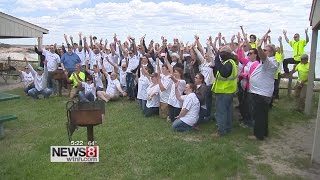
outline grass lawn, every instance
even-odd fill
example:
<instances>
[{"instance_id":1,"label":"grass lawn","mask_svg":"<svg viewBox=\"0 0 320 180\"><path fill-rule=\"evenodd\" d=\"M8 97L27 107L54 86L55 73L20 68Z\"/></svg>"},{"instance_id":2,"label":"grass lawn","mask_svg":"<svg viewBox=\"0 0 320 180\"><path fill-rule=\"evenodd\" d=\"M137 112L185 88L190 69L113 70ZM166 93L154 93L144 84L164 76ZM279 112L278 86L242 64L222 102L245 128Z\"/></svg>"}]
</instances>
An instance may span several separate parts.
<instances>
[{"instance_id":1,"label":"grass lawn","mask_svg":"<svg viewBox=\"0 0 320 180\"><path fill-rule=\"evenodd\" d=\"M21 95L20 99L0 103L0 115L9 114L14 114L18 115L18 120L5 123L6 137L0 141L0 179L132 179L219 179L232 178L250 179L257 178L256 174L251 173L249 169L251 162L246 157L252 155L259 155L259 146L263 142L251 141L246 138L252 131L240 128L235 121L231 135L221 138L215 139L211 136L216 130L215 121L200 126L200 131L185 133L177 133L172 131L171 124L157 117L145 119L135 102L129 102L124 99L106 104L106 118L101 125L95 126L94 131L95 139L100 149L100 162L92 164L84 163L50 163L50 146L69 145L65 123L67 122L65 106L67 101L67 97L51 97L47 100L42 99L36 100L24 96L21 89L16 89L7 92ZM289 123L305 121L307 117L291 110L292 106L288 98L282 98L271 112L269 117L270 129L270 138L277 138L278 128ZM86 141L86 128L80 128L74 132L73 140ZM263 165L257 168L258 172L268 177L279 178L270 168L265 169Z\"/></svg>"}]
</instances>

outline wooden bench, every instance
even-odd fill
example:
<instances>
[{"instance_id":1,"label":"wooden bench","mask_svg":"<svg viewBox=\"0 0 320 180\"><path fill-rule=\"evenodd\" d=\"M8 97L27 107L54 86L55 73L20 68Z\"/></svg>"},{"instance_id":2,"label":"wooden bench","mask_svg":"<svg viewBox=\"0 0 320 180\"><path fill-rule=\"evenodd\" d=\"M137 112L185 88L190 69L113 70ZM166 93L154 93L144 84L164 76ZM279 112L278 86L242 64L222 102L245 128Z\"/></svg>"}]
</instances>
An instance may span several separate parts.
<instances>
[{"instance_id":1,"label":"wooden bench","mask_svg":"<svg viewBox=\"0 0 320 180\"><path fill-rule=\"evenodd\" d=\"M16 120L17 118L17 116L13 115L3 115L5 116L0 116L0 138L1 140L4 136L4 122L10 121L12 120Z\"/></svg>"}]
</instances>

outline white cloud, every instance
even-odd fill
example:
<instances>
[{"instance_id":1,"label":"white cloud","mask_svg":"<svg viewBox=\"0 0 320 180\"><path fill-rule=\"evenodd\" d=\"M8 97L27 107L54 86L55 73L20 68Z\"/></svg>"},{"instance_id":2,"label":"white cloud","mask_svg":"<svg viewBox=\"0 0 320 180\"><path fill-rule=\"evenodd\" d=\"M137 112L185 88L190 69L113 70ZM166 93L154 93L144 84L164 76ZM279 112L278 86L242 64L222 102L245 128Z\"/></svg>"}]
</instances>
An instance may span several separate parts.
<instances>
[{"instance_id":1,"label":"white cloud","mask_svg":"<svg viewBox=\"0 0 320 180\"><path fill-rule=\"evenodd\" d=\"M72 34L75 38L79 31L86 35L93 34L99 37L110 39L115 31L123 41L128 34L139 37L146 33L147 35L147 40L154 39L158 41L161 35L165 36L170 40L175 37L181 38L185 41L193 41L193 34L199 34L204 43L209 34L215 36L218 32L222 32L228 39L239 31L239 26L244 25L246 32L262 36L269 27L272 31L271 35L276 43L277 36L282 35L282 29L287 29L290 38L296 32L304 35L304 29L309 26L308 18L310 10L311 2L306 0L268 0L264 1L248 0L236 0L220 1L211 5L195 4L185 4L178 2L162 2L158 3L150 2L144 2L140 0L133 0L127 3L102 3L96 4L92 7L83 8L78 5L88 3L84 0L71 1L61 0L52 1L46 0L42 1L32 0L17 0L17 10L20 11L19 7L36 10L39 8L47 9L50 16L30 17L19 17L25 20L32 22L50 30L49 34L44 37L44 43L50 44L55 42L59 43L63 41L63 33ZM287 45L285 45L286 50L291 48Z\"/></svg>"},{"instance_id":2,"label":"white cloud","mask_svg":"<svg viewBox=\"0 0 320 180\"><path fill-rule=\"evenodd\" d=\"M79 6L84 3L88 1L86 0L17 0L15 4L17 8L13 11L16 12L34 12L40 10L50 10L57 11L62 8L62 9L66 9L72 7Z\"/></svg>"}]
</instances>

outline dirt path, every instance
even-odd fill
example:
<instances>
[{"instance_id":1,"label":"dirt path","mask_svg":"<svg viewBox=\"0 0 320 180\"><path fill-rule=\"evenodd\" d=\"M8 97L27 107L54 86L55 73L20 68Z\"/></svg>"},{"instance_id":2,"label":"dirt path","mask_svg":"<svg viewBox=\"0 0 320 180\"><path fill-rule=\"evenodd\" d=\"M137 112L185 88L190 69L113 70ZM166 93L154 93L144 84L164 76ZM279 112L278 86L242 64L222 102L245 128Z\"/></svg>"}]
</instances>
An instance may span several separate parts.
<instances>
[{"instance_id":1,"label":"dirt path","mask_svg":"<svg viewBox=\"0 0 320 180\"><path fill-rule=\"evenodd\" d=\"M23 83L15 84L10 84L8 85L3 82L0 81L0 91L12 90L13 89L21 87L22 88L23 87Z\"/></svg>"},{"instance_id":2,"label":"dirt path","mask_svg":"<svg viewBox=\"0 0 320 180\"><path fill-rule=\"evenodd\" d=\"M299 176L304 179L311 179L318 180L320 177L320 165L316 164L310 165L310 159L312 150L314 127L314 120L308 123L304 123L294 124L288 127L285 127L281 129L279 134L280 138L272 138L265 141L260 147L261 155L248 157L248 158L252 163L252 173L257 175L257 177L261 177L258 171L257 173L255 167L260 164L272 166L271 167L274 173L280 176Z\"/></svg>"}]
</instances>

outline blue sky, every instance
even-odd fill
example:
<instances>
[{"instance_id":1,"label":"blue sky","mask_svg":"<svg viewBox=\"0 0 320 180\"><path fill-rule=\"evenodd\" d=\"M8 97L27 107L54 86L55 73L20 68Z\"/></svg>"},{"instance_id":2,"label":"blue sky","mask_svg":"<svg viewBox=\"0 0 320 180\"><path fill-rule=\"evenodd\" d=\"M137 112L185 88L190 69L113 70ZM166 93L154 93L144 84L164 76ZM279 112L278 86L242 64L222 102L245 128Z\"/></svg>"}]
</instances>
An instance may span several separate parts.
<instances>
[{"instance_id":1,"label":"blue sky","mask_svg":"<svg viewBox=\"0 0 320 180\"><path fill-rule=\"evenodd\" d=\"M311 32L308 21L312 0L306 0L223 0L180 0L174 1L152 0L114 0L108 1L92 0L0 0L0 11L17 17L43 27L49 30L49 34L44 36L44 44L63 43L63 33L74 36L77 41L77 32L82 32L85 36L95 35L99 38L107 39L111 40L113 33L117 33L119 37L123 42L129 34L138 38L147 33L146 40L151 40L160 41L161 34L169 39L178 38L185 42L193 42L193 34L198 34L204 43L210 34L214 37L221 31L228 41L235 34L239 31L239 26L243 25L248 34L256 34L259 38L270 27L272 31L271 33L272 41L278 45L277 39L282 33L282 29L287 29L290 40L295 33L300 33L302 38L305 38L304 32L305 28L309 27L309 35L311 39ZM35 44L37 39L20 39L19 41L15 40L1 40L1 42L9 43L28 44ZM285 43L285 50L291 48ZM310 42L306 48L310 50Z\"/></svg>"}]
</instances>

